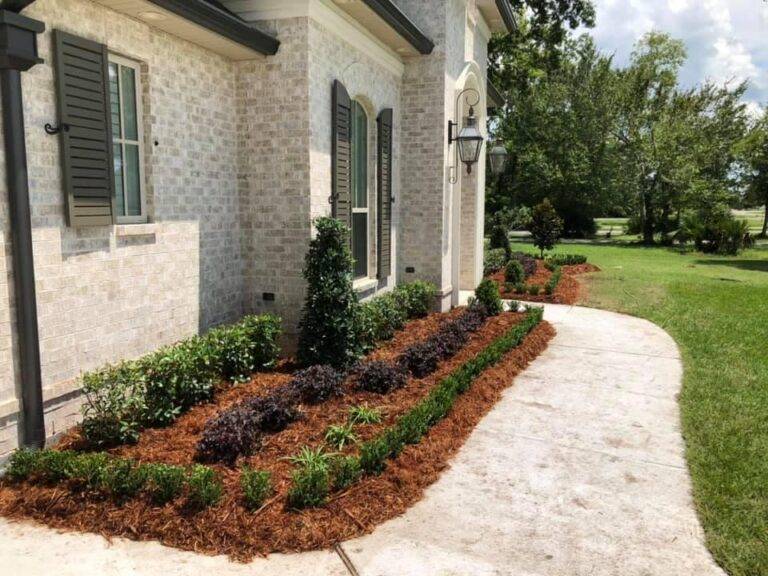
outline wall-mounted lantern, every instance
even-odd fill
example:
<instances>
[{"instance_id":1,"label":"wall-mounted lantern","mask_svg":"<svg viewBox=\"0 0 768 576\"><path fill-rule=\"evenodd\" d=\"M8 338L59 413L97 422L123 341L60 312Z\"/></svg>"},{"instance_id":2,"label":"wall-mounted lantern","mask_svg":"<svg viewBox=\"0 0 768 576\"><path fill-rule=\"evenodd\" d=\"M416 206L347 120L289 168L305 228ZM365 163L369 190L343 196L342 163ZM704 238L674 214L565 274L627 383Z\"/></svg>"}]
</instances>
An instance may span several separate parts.
<instances>
[{"instance_id":1,"label":"wall-mounted lantern","mask_svg":"<svg viewBox=\"0 0 768 576\"><path fill-rule=\"evenodd\" d=\"M492 173L495 175L499 175L503 173L505 168L508 156L507 150L501 142L502 141L497 141L495 145L490 150L488 153L488 157Z\"/></svg>"},{"instance_id":2,"label":"wall-mounted lantern","mask_svg":"<svg viewBox=\"0 0 768 576\"><path fill-rule=\"evenodd\" d=\"M461 97L467 93L467 98L474 95L475 99L470 105L468 115L464 117L462 129L456 134L459 127L456 122L449 121L448 132L449 146L456 142L456 156L455 165L460 161L466 165L468 174L471 174L473 165L477 163L485 140L478 127L478 121L473 108L479 104L480 96L476 90L470 88L458 93L456 105L456 117L459 118L459 108ZM450 178L451 183L456 183L458 178L455 172L457 166L454 166L454 175Z\"/></svg>"}]
</instances>

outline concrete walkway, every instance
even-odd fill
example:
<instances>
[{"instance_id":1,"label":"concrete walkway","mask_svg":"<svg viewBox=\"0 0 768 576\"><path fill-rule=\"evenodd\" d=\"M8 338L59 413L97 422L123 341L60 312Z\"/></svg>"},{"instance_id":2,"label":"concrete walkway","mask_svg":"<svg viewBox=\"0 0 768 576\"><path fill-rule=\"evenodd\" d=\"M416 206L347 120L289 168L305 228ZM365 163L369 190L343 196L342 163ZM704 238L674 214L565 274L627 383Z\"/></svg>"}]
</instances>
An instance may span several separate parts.
<instances>
[{"instance_id":1,"label":"concrete walkway","mask_svg":"<svg viewBox=\"0 0 768 576\"><path fill-rule=\"evenodd\" d=\"M3 574L32 576L193 575L270 575L461 576L657 576L724 575L706 552L690 495L690 483L683 455L676 396L680 388L682 369L676 345L664 331L645 321L602 311L566 306L547 306L546 316L559 332L549 348L507 391L495 409L482 421L447 471L420 502L405 515L383 525L371 535L344 544L342 551L274 557L247 565L230 564L225 558L202 557L152 544L115 540L111 545L94 535L59 534L41 527L0 522L0 564Z\"/></svg>"}]
</instances>

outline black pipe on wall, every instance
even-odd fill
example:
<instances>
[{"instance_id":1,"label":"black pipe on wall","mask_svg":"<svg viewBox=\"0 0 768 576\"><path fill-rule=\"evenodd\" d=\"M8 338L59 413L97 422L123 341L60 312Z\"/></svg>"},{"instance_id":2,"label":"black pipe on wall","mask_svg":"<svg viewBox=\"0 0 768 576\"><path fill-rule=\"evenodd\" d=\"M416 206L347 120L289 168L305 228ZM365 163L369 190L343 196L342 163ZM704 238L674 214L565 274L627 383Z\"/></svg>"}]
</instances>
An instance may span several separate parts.
<instances>
[{"instance_id":1,"label":"black pipe on wall","mask_svg":"<svg viewBox=\"0 0 768 576\"><path fill-rule=\"evenodd\" d=\"M0 88L2 92L2 109L7 185L8 189L12 240L14 282L22 396L22 419L21 442L25 447L44 447L46 437L44 421L40 356L30 207L21 77L21 71L12 69L2 69L0 73Z\"/></svg>"}]
</instances>

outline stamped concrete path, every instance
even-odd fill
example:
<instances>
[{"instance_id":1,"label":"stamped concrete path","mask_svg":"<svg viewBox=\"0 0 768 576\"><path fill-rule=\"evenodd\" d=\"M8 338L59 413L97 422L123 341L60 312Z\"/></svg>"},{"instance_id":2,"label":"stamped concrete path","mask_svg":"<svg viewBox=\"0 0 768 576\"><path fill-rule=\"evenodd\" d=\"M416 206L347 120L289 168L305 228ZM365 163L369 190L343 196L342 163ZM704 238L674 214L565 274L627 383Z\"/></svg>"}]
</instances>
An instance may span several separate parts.
<instances>
[{"instance_id":1,"label":"stamped concrete path","mask_svg":"<svg viewBox=\"0 0 768 576\"><path fill-rule=\"evenodd\" d=\"M111 545L96 535L59 534L41 527L0 522L0 574L12 576L242 575L483 576L696 576L723 575L708 555L690 496L690 483L684 459L676 396L680 388L682 369L676 345L666 333L649 322L607 312L567 306L547 306L546 316L559 332L547 351L521 375L492 412L478 426L447 471L420 502L405 515L381 526L371 535L344 544L341 550L292 556L279 555L244 565L169 549L159 545L115 540Z\"/></svg>"}]
</instances>

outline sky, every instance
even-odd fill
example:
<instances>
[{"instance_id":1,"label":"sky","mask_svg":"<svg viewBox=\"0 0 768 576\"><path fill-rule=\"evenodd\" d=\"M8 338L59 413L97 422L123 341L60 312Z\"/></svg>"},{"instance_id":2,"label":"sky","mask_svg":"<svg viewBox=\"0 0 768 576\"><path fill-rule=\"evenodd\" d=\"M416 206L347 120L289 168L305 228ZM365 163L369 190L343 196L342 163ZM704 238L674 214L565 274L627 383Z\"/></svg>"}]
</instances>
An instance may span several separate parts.
<instances>
[{"instance_id":1,"label":"sky","mask_svg":"<svg viewBox=\"0 0 768 576\"><path fill-rule=\"evenodd\" d=\"M615 54L615 62L623 67L629 60L634 42L647 32L654 30L666 32L686 43L688 60L681 74L681 82L687 87L697 86L707 78L718 82L750 80L750 88L745 98L753 112L768 104L768 0L593 0L597 14L597 25L591 32L602 51Z\"/></svg>"}]
</instances>

